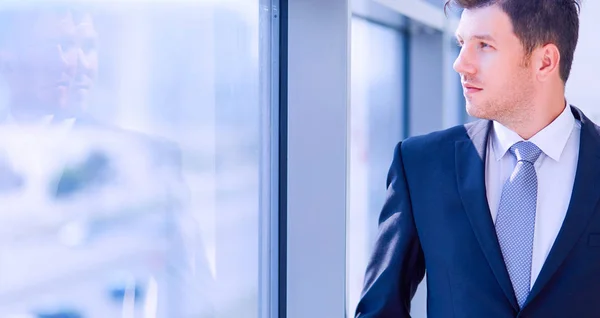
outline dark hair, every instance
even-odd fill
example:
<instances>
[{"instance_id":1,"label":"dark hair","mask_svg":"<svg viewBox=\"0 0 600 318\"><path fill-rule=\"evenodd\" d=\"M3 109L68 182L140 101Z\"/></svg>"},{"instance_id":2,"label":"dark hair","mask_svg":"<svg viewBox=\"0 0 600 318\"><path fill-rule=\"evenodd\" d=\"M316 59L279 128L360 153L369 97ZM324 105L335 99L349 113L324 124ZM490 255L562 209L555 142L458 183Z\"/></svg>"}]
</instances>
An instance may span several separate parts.
<instances>
[{"instance_id":1,"label":"dark hair","mask_svg":"<svg viewBox=\"0 0 600 318\"><path fill-rule=\"evenodd\" d=\"M560 76L565 84L569 76L578 39L579 27L580 0L446 0L444 11L446 11L450 5L455 4L464 9L472 9L485 7L497 4L510 18L513 26L513 31L520 40L526 52L526 56L530 56L534 49L545 44L552 43L556 45L560 53Z\"/></svg>"}]
</instances>

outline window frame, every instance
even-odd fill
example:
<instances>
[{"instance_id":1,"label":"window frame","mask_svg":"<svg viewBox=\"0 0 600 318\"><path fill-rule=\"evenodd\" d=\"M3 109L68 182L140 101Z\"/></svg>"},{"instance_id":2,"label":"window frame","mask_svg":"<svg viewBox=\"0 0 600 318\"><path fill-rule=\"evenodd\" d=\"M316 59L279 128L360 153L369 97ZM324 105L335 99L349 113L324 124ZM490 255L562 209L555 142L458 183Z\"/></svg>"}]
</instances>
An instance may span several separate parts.
<instances>
[{"instance_id":1,"label":"window frame","mask_svg":"<svg viewBox=\"0 0 600 318\"><path fill-rule=\"evenodd\" d=\"M347 175L350 47L350 0L288 0L287 5L287 43L282 43L287 51L286 72L287 113L286 186L287 196L285 221L286 243L285 309L281 318L330 317L344 317L346 304L345 284L346 280L346 185Z\"/></svg>"}]
</instances>

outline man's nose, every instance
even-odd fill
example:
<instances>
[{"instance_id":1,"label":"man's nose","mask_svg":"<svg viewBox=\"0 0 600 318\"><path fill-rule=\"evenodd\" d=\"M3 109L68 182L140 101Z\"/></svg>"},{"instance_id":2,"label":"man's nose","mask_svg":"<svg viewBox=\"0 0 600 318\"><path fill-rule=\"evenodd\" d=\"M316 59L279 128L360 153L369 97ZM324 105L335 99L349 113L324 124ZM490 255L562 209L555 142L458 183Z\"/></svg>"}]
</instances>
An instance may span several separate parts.
<instances>
[{"instance_id":1,"label":"man's nose","mask_svg":"<svg viewBox=\"0 0 600 318\"><path fill-rule=\"evenodd\" d=\"M82 49L78 49L76 53L75 66L74 73L74 77L76 81L81 79L83 77L88 77L92 76L93 71L89 56Z\"/></svg>"},{"instance_id":2,"label":"man's nose","mask_svg":"<svg viewBox=\"0 0 600 318\"><path fill-rule=\"evenodd\" d=\"M473 62L472 58L467 50L463 48L460 52L453 65L454 70L461 75L464 74L472 75L476 73L477 70Z\"/></svg>"},{"instance_id":3,"label":"man's nose","mask_svg":"<svg viewBox=\"0 0 600 318\"><path fill-rule=\"evenodd\" d=\"M77 68L77 63L71 49L63 49L59 44L58 48L59 50L60 64L59 64L62 69L62 72L70 76L74 76Z\"/></svg>"},{"instance_id":4,"label":"man's nose","mask_svg":"<svg viewBox=\"0 0 600 318\"><path fill-rule=\"evenodd\" d=\"M84 49L78 49L77 52L77 62L78 68L79 68L86 71L90 69L90 62L87 56L83 50Z\"/></svg>"}]
</instances>

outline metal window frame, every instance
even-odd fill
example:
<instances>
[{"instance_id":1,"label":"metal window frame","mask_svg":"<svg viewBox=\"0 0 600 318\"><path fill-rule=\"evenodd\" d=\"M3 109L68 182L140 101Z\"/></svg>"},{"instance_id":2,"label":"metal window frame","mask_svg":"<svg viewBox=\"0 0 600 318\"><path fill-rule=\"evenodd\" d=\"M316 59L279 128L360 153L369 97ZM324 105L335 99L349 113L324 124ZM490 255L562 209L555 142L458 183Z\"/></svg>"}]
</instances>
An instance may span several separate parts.
<instances>
[{"instance_id":1,"label":"metal window frame","mask_svg":"<svg viewBox=\"0 0 600 318\"><path fill-rule=\"evenodd\" d=\"M460 84L455 73L452 70L452 65L456 56L455 50L453 50L454 34L459 22L456 16L450 14L450 12L447 17L440 2L440 6L436 6L423 0L372 0L393 10L403 15L417 23L442 33L442 52L440 52L443 60L443 67L440 71L443 79L442 92L442 99L443 103L442 108L441 128L445 128L464 123L466 118L463 115L464 111L463 106L460 102ZM416 70L421 66L417 63L414 63L408 58L409 67ZM410 120L405 121L405 128L410 126ZM408 113L411 107L406 107ZM411 103L407 101L407 106ZM414 37L419 35L410 35Z\"/></svg>"},{"instance_id":2,"label":"metal window frame","mask_svg":"<svg viewBox=\"0 0 600 318\"><path fill-rule=\"evenodd\" d=\"M287 246L286 254L285 301L279 303L285 305L284 315L278 316L290 318L321 317L345 317L346 249L346 205L348 134L350 43L350 0L287 0L287 7L287 103L287 197L285 222Z\"/></svg>"},{"instance_id":3,"label":"metal window frame","mask_svg":"<svg viewBox=\"0 0 600 318\"><path fill-rule=\"evenodd\" d=\"M285 243L285 227L281 226L281 221L285 222L286 209L280 205L285 202L285 182L286 172L284 168L286 147L285 142L286 126L282 116L286 116L286 104L281 96L286 96L285 87L285 79L280 75L286 70L285 63L285 39L281 30L284 26L285 17L281 15L286 11L286 0L259 0L259 34L261 35L259 47L260 71L260 94L262 110L260 118L261 140L260 171L260 179L259 262L258 318L279 317L281 308L280 301L285 301L285 294L281 286L285 286L285 279L281 278L285 271L285 262L282 262L286 250L280 245Z\"/></svg>"}]
</instances>

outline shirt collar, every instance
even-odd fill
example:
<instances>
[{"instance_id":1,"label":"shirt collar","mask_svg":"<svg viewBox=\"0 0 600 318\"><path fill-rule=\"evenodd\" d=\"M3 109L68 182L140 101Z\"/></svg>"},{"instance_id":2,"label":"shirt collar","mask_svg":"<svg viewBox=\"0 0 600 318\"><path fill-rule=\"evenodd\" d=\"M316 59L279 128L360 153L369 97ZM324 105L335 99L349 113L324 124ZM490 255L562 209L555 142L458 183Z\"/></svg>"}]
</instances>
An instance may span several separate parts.
<instances>
[{"instance_id":1,"label":"shirt collar","mask_svg":"<svg viewBox=\"0 0 600 318\"><path fill-rule=\"evenodd\" d=\"M542 150L544 154L556 161L559 161L575 123L575 119L571 111L571 108L567 102L562 113L551 123L528 140L533 143ZM493 147L495 154L496 160L500 160L504 156L511 146L520 141L525 141L519 135L498 122L493 121Z\"/></svg>"}]
</instances>

